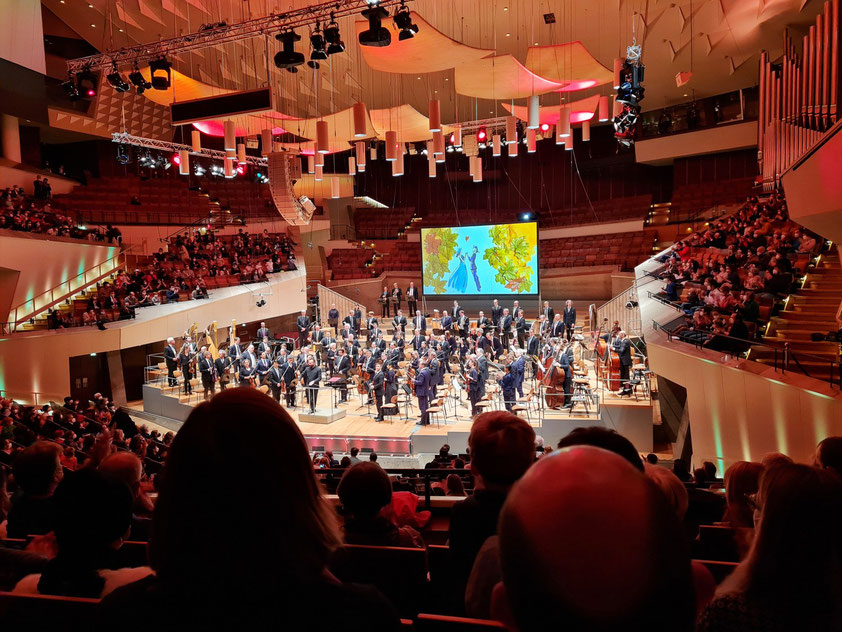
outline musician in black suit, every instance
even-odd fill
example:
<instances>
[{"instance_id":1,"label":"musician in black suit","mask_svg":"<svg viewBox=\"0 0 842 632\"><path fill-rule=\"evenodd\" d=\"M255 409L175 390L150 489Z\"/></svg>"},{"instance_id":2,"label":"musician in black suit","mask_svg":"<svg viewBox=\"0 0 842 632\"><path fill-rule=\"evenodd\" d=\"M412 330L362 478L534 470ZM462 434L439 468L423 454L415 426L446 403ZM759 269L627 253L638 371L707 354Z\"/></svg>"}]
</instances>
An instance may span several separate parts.
<instances>
[{"instance_id":1,"label":"musician in black suit","mask_svg":"<svg viewBox=\"0 0 842 632\"><path fill-rule=\"evenodd\" d=\"M465 339L468 337L470 326L470 319L465 315L464 310L460 310L459 314L458 323L459 333L461 338Z\"/></svg>"},{"instance_id":2,"label":"musician in black suit","mask_svg":"<svg viewBox=\"0 0 842 632\"><path fill-rule=\"evenodd\" d=\"M259 343L256 350L258 355L265 353L267 354L267 357L272 355L272 347L270 342L268 336L264 336Z\"/></svg>"},{"instance_id":3,"label":"musician in black suit","mask_svg":"<svg viewBox=\"0 0 842 632\"><path fill-rule=\"evenodd\" d=\"M336 308L335 304L332 304L330 309L328 312L328 325L336 330L338 326L339 318L339 312Z\"/></svg>"},{"instance_id":4,"label":"musician in black suit","mask_svg":"<svg viewBox=\"0 0 842 632\"><path fill-rule=\"evenodd\" d=\"M563 336L565 327L562 318L562 314L556 314L550 328L550 338L558 338Z\"/></svg>"},{"instance_id":5,"label":"musician in black suit","mask_svg":"<svg viewBox=\"0 0 842 632\"><path fill-rule=\"evenodd\" d=\"M539 367L538 362L534 359L538 356L540 349L540 338L533 330L528 340L526 346L526 352L529 357L533 367L533 375L537 375Z\"/></svg>"},{"instance_id":6,"label":"musician in black suit","mask_svg":"<svg viewBox=\"0 0 842 632\"><path fill-rule=\"evenodd\" d=\"M261 322L260 327L257 331L256 338L262 340L270 336L270 330L266 327L265 322Z\"/></svg>"},{"instance_id":7,"label":"musician in black suit","mask_svg":"<svg viewBox=\"0 0 842 632\"><path fill-rule=\"evenodd\" d=\"M377 410L377 416L375 417L375 421L384 421L382 413L382 408L384 401L385 376L383 371L381 362L376 362L374 373L371 380L370 385L371 392L373 393L375 403Z\"/></svg>"},{"instance_id":8,"label":"musician in black suit","mask_svg":"<svg viewBox=\"0 0 842 632\"><path fill-rule=\"evenodd\" d=\"M351 362L344 347L340 347L338 350L337 357L335 358L332 372L335 376L339 376L343 378L343 383L339 386L340 396L340 402L346 402L348 393L346 382L351 369Z\"/></svg>"},{"instance_id":9,"label":"musician in black suit","mask_svg":"<svg viewBox=\"0 0 842 632\"><path fill-rule=\"evenodd\" d=\"M513 323L513 318L510 314L508 309L504 308L500 322L501 332L501 341L504 348L508 351L510 342L509 339L510 334Z\"/></svg>"},{"instance_id":10,"label":"musician in black suit","mask_svg":"<svg viewBox=\"0 0 842 632\"><path fill-rule=\"evenodd\" d=\"M205 351L202 358L198 361L198 366L201 376L202 383L204 391L204 399L209 400L213 394L214 390L214 363L210 351Z\"/></svg>"},{"instance_id":11,"label":"musician in black suit","mask_svg":"<svg viewBox=\"0 0 842 632\"><path fill-rule=\"evenodd\" d=\"M419 334L426 335L426 318L421 314L420 310L416 310L413 320L414 328L416 336Z\"/></svg>"},{"instance_id":12,"label":"musician in black suit","mask_svg":"<svg viewBox=\"0 0 842 632\"><path fill-rule=\"evenodd\" d=\"M629 383L630 369L632 365L631 344L625 331L621 330L612 344L614 352L618 355L620 362L620 376L621 386L620 395L629 395L633 392Z\"/></svg>"},{"instance_id":13,"label":"musician in black suit","mask_svg":"<svg viewBox=\"0 0 842 632\"><path fill-rule=\"evenodd\" d=\"M235 337L233 343L229 346L228 353L232 366L236 375L239 373L240 363L240 358L242 354L242 350L239 337Z\"/></svg>"},{"instance_id":14,"label":"musician in black suit","mask_svg":"<svg viewBox=\"0 0 842 632\"><path fill-rule=\"evenodd\" d=\"M563 312L563 319L565 330L565 337L571 341L576 322L576 311L571 300L567 300Z\"/></svg>"},{"instance_id":15,"label":"musician in black suit","mask_svg":"<svg viewBox=\"0 0 842 632\"><path fill-rule=\"evenodd\" d=\"M313 324L313 330L310 335L310 340L313 344L315 354L317 363L321 365L321 350L329 346L329 341L326 341L324 333L321 330L319 324Z\"/></svg>"},{"instance_id":16,"label":"musician in black suit","mask_svg":"<svg viewBox=\"0 0 842 632\"><path fill-rule=\"evenodd\" d=\"M306 310L301 310L301 314L297 319L299 346L300 349L306 345L311 323L310 319L306 314Z\"/></svg>"},{"instance_id":17,"label":"musician in black suit","mask_svg":"<svg viewBox=\"0 0 842 632\"><path fill-rule=\"evenodd\" d=\"M343 328L346 332L350 330L353 334L355 331L355 325L354 310L351 310L347 316L343 318L342 322Z\"/></svg>"},{"instance_id":18,"label":"musician in black suit","mask_svg":"<svg viewBox=\"0 0 842 632\"><path fill-rule=\"evenodd\" d=\"M372 338L372 331L377 329L379 324L378 320L375 316L373 311L368 311L368 317L366 320L366 328L369 340Z\"/></svg>"},{"instance_id":19,"label":"musician in black suit","mask_svg":"<svg viewBox=\"0 0 842 632\"><path fill-rule=\"evenodd\" d=\"M491 309L491 325L498 327L500 326L500 322L503 316L504 309L500 306L497 299L494 299Z\"/></svg>"},{"instance_id":20,"label":"musician in black suit","mask_svg":"<svg viewBox=\"0 0 842 632\"><path fill-rule=\"evenodd\" d=\"M272 367L269 371L266 377L266 382L275 401L280 402L281 386L283 382L281 371L278 361L276 360L272 362Z\"/></svg>"},{"instance_id":21,"label":"musician in black suit","mask_svg":"<svg viewBox=\"0 0 842 632\"><path fill-rule=\"evenodd\" d=\"M361 332L361 328L362 322L363 317L361 309L358 307L353 310L354 324L354 330L356 335L359 336Z\"/></svg>"},{"instance_id":22,"label":"musician in black suit","mask_svg":"<svg viewBox=\"0 0 842 632\"><path fill-rule=\"evenodd\" d=\"M381 318L388 318L390 314L390 310L389 305L390 294L387 286L384 286L381 294L378 300L381 304Z\"/></svg>"},{"instance_id":23,"label":"musician in black suit","mask_svg":"<svg viewBox=\"0 0 842 632\"><path fill-rule=\"evenodd\" d=\"M399 330L403 333L405 330L407 323L407 319L403 314L402 310L398 310L395 316L392 321L395 331Z\"/></svg>"},{"instance_id":24,"label":"musician in black suit","mask_svg":"<svg viewBox=\"0 0 842 632\"><path fill-rule=\"evenodd\" d=\"M456 319L462 309L457 300L454 300L453 303L451 314L454 319Z\"/></svg>"},{"instance_id":25,"label":"musician in black suit","mask_svg":"<svg viewBox=\"0 0 842 632\"><path fill-rule=\"evenodd\" d=\"M321 369L316 365L314 357L308 357L307 366L303 372L303 377L306 395L310 414L314 414L316 409L318 396L319 386L321 378Z\"/></svg>"},{"instance_id":26,"label":"musician in black suit","mask_svg":"<svg viewBox=\"0 0 842 632\"><path fill-rule=\"evenodd\" d=\"M478 412L476 405L480 398L479 372L477 368L477 362L470 358L467 363L465 376L467 381L468 393L468 397L471 404L471 415L476 416Z\"/></svg>"},{"instance_id":27,"label":"musician in black suit","mask_svg":"<svg viewBox=\"0 0 842 632\"><path fill-rule=\"evenodd\" d=\"M182 374L184 385L184 394L188 395L192 394L192 388L190 384L190 380L193 372L193 362L194 358L188 346L184 344L178 357L178 361L179 369Z\"/></svg>"},{"instance_id":28,"label":"musician in black suit","mask_svg":"<svg viewBox=\"0 0 842 632\"><path fill-rule=\"evenodd\" d=\"M164 352L165 360L168 372L168 387L176 387L177 381L174 375L174 371L178 369L178 358L179 354L174 345L175 340L171 336L167 340L167 344Z\"/></svg>"},{"instance_id":29,"label":"musician in black suit","mask_svg":"<svg viewBox=\"0 0 842 632\"><path fill-rule=\"evenodd\" d=\"M527 324L524 314L524 312L521 308L514 320L514 322L518 344L521 348L525 348Z\"/></svg>"},{"instance_id":30,"label":"musician in black suit","mask_svg":"<svg viewBox=\"0 0 842 632\"><path fill-rule=\"evenodd\" d=\"M477 349L477 360L476 360L479 377L479 397L481 398L485 396L486 387L486 383L489 378L489 374L488 359L482 349Z\"/></svg>"},{"instance_id":31,"label":"musician in black suit","mask_svg":"<svg viewBox=\"0 0 842 632\"><path fill-rule=\"evenodd\" d=\"M453 322L453 318L448 314L447 310L443 310L441 319L440 320L440 325L441 329L445 331L450 330Z\"/></svg>"},{"instance_id":32,"label":"musician in black suit","mask_svg":"<svg viewBox=\"0 0 842 632\"><path fill-rule=\"evenodd\" d=\"M219 357L215 360L215 366L220 386L220 390L225 390L230 379L229 369L232 363L225 350L220 350L218 354Z\"/></svg>"},{"instance_id":33,"label":"musician in black suit","mask_svg":"<svg viewBox=\"0 0 842 632\"><path fill-rule=\"evenodd\" d=\"M393 283L393 288L391 292L391 299L395 309L399 310L401 309L402 291L399 287L397 283Z\"/></svg>"},{"instance_id":34,"label":"musician in black suit","mask_svg":"<svg viewBox=\"0 0 842 632\"><path fill-rule=\"evenodd\" d=\"M542 311L542 313L547 321L551 323L554 318L554 310L550 306L548 301L544 301Z\"/></svg>"},{"instance_id":35,"label":"musician in black suit","mask_svg":"<svg viewBox=\"0 0 842 632\"><path fill-rule=\"evenodd\" d=\"M419 297L418 290L414 285L414 282L410 282L409 286L406 291L406 295L409 313L415 313L417 306L417 302Z\"/></svg>"},{"instance_id":36,"label":"musician in black suit","mask_svg":"<svg viewBox=\"0 0 842 632\"><path fill-rule=\"evenodd\" d=\"M285 399L287 407L291 408L295 408L296 380L296 365L294 360L291 356L281 371L281 378L285 386Z\"/></svg>"},{"instance_id":37,"label":"musician in black suit","mask_svg":"<svg viewBox=\"0 0 842 632\"><path fill-rule=\"evenodd\" d=\"M482 330L482 335L485 335L492 324L490 320L485 315L483 311L479 311L479 316L477 322L477 327Z\"/></svg>"}]
</instances>

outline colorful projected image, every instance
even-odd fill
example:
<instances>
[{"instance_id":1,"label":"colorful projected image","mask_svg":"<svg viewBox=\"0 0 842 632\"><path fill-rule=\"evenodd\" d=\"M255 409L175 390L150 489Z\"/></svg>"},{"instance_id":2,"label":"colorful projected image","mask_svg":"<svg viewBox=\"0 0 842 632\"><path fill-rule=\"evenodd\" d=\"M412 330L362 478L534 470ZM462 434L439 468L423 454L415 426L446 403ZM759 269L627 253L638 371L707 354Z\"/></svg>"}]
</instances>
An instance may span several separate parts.
<instances>
[{"instance_id":1,"label":"colorful projected image","mask_svg":"<svg viewBox=\"0 0 842 632\"><path fill-rule=\"evenodd\" d=\"M483 295L538 294L538 239L537 222L522 223L422 229L421 238L423 279L424 293L428 295Z\"/></svg>"}]
</instances>

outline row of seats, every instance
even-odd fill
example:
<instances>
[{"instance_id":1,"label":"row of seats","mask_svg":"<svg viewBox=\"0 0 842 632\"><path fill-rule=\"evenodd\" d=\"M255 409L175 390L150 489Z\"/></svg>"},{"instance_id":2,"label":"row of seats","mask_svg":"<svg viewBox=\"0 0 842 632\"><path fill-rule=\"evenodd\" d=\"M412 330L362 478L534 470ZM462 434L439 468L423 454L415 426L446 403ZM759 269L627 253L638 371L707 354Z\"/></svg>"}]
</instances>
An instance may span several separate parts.
<instances>
[{"instance_id":1,"label":"row of seats","mask_svg":"<svg viewBox=\"0 0 842 632\"><path fill-rule=\"evenodd\" d=\"M401 231L404 231L412 219L415 212L413 207L381 209L363 207L354 210L354 222L357 239L395 239Z\"/></svg>"},{"instance_id":2,"label":"row of seats","mask_svg":"<svg viewBox=\"0 0 842 632\"><path fill-rule=\"evenodd\" d=\"M683 185L674 190L671 201L671 213L697 213L716 205L725 204L731 204L745 199L752 191L754 183L754 178L740 178L718 182L709 182L692 185Z\"/></svg>"},{"instance_id":3,"label":"row of seats","mask_svg":"<svg viewBox=\"0 0 842 632\"><path fill-rule=\"evenodd\" d=\"M655 244L655 233L651 231L638 231L634 232L550 239L540 241L540 265L541 269L552 268L605 265L618 266L624 269L632 268L651 255Z\"/></svg>"}]
</instances>

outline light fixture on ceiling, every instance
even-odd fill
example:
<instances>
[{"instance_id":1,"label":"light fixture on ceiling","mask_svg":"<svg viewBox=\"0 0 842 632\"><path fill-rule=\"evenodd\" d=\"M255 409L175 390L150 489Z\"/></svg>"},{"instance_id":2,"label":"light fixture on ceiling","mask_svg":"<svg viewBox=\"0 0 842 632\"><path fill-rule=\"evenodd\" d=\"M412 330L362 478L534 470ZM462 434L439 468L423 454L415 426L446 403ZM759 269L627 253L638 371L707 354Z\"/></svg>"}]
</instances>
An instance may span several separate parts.
<instances>
[{"instance_id":1,"label":"light fixture on ceiling","mask_svg":"<svg viewBox=\"0 0 842 632\"><path fill-rule=\"evenodd\" d=\"M96 96L98 79L96 75L88 68L76 74L76 81L78 96L85 98L91 98Z\"/></svg>"},{"instance_id":2,"label":"light fixture on ceiling","mask_svg":"<svg viewBox=\"0 0 842 632\"><path fill-rule=\"evenodd\" d=\"M150 89L153 85L148 81L147 81L139 70L137 62L135 62L134 69L128 76L129 81L136 87L138 94L143 94L144 91Z\"/></svg>"},{"instance_id":3,"label":"light fixture on ceiling","mask_svg":"<svg viewBox=\"0 0 842 632\"><path fill-rule=\"evenodd\" d=\"M301 41L301 36L292 30L276 34L275 38L282 43L283 49L274 55L274 64L279 68L288 70L290 72L298 72L296 67L304 63L304 54L295 50L295 42Z\"/></svg>"},{"instance_id":4,"label":"light fixture on ceiling","mask_svg":"<svg viewBox=\"0 0 842 632\"><path fill-rule=\"evenodd\" d=\"M413 23L408 7L402 2L400 7L393 18L396 26L400 29L399 40L402 41L413 38L416 33L418 33L419 29L417 25Z\"/></svg>"},{"instance_id":5,"label":"light fixture on ceiling","mask_svg":"<svg viewBox=\"0 0 842 632\"><path fill-rule=\"evenodd\" d=\"M112 62L112 72L106 75L106 81L116 92L123 93L129 91L131 87L130 85L120 73L115 62Z\"/></svg>"},{"instance_id":6,"label":"light fixture on ceiling","mask_svg":"<svg viewBox=\"0 0 842 632\"><path fill-rule=\"evenodd\" d=\"M77 100L80 96L77 84L72 76L68 74L68 79L61 84L62 89L63 89L72 102Z\"/></svg>"},{"instance_id":7,"label":"light fixture on ceiling","mask_svg":"<svg viewBox=\"0 0 842 632\"><path fill-rule=\"evenodd\" d=\"M326 45L325 38L321 30L319 23L317 21L315 29L310 36L310 40L312 49L310 57L310 60L326 60L328 56L326 49Z\"/></svg>"},{"instance_id":8,"label":"light fixture on ceiling","mask_svg":"<svg viewBox=\"0 0 842 632\"><path fill-rule=\"evenodd\" d=\"M326 41L328 45L326 51L329 56L337 53L341 53L345 51L345 46L342 40L338 24L336 22L333 14L331 14L331 21L325 28L323 32Z\"/></svg>"},{"instance_id":9,"label":"light fixture on ceiling","mask_svg":"<svg viewBox=\"0 0 842 632\"><path fill-rule=\"evenodd\" d=\"M388 11L379 6L379 2L369 2L369 8L363 11L362 15L368 20L369 28L359 34L359 43L364 46L381 47L388 46L391 42L391 35L388 29L382 27L382 19L388 17Z\"/></svg>"},{"instance_id":10,"label":"light fixture on ceiling","mask_svg":"<svg viewBox=\"0 0 842 632\"><path fill-rule=\"evenodd\" d=\"M168 90L171 84L171 64L164 56L150 62L151 79L152 88L159 90Z\"/></svg>"}]
</instances>

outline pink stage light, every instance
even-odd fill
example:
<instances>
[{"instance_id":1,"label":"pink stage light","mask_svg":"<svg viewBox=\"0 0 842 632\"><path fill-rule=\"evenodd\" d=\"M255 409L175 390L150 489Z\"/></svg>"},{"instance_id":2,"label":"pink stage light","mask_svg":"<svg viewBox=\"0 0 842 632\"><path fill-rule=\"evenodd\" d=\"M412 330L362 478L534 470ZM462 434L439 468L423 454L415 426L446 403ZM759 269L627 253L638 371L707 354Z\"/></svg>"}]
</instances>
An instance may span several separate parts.
<instances>
[{"instance_id":1,"label":"pink stage light","mask_svg":"<svg viewBox=\"0 0 842 632\"><path fill-rule=\"evenodd\" d=\"M174 154L171 160L171 161L174 165L179 166L181 162L181 161L180 157L178 153Z\"/></svg>"}]
</instances>

